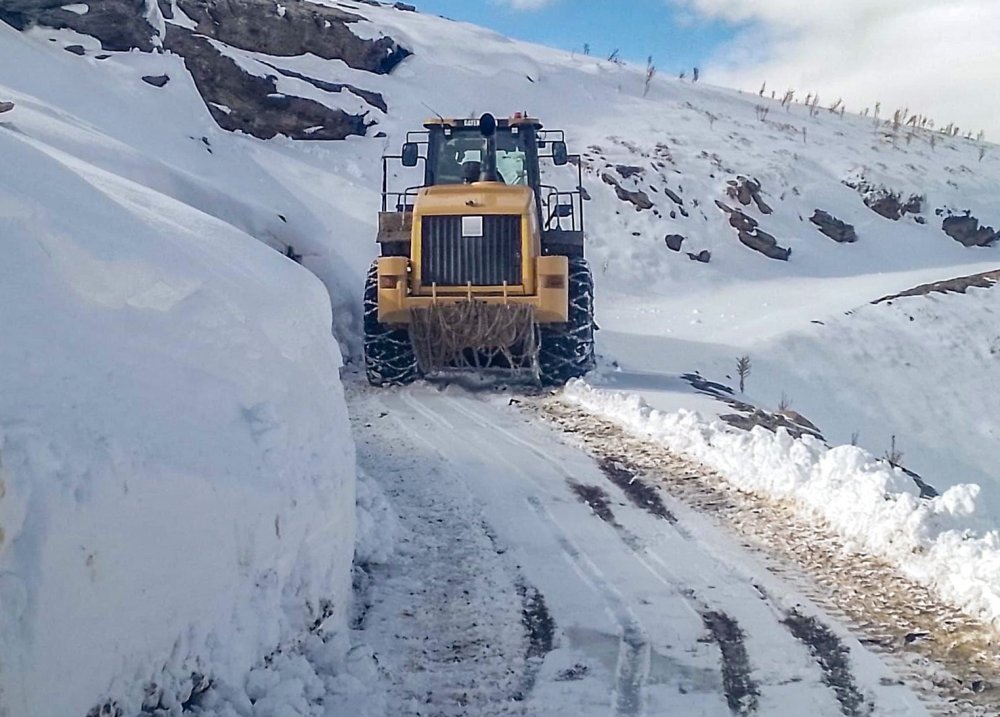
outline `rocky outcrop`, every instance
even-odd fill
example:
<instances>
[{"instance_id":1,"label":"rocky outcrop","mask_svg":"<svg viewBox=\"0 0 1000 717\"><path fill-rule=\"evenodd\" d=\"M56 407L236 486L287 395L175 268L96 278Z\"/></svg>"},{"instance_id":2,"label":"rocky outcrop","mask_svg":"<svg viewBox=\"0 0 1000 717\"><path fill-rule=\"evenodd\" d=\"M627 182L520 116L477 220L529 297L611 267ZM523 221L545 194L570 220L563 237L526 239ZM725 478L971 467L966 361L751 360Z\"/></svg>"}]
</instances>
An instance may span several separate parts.
<instances>
[{"instance_id":1,"label":"rocky outcrop","mask_svg":"<svg viewBox=\"0 0 1000 717\"><path fill-rule=\"evenodd\" d=\"M918 286L911 289L898 293L882 297L872 302L872 304L889 303L897 299L907 297L922 296L934 293L966 293L969 288L980 288L989 289L1000 283L1000 270L986 272Z\"/></svg>"},{"instance_id":2,"label":"rocky outcrop","mask_svg":"<svg viewBox=\"0 0 1000 717\"><path fill-rule=\"evenodd\" d=\"M701 263L709 263L711 259L711 252L708 250L702 250L696 253L688 252L687 255L691 261L695 261Z\"/></svg>"},{"instance_id":3,"label":"rocky outcrop","mask_svg":"<svg viewBox=\"0 0 1000 717\"><path fill-rule=\"evenodd\" d=\"M602 180L607 184L613 187L619 199L630 203L634 205L637 211L652 209L654 205L647 194L641 190L629 190L623 187L617 178L605 171L601 176Z\"/></svg>"},{"instance_id":4,"label":"rocky outcrop","mask_svg":"<svg viewBox=\"0 0 1000 717\"><path fill-rule=\"evenodd\" d=\"M344 83L335 83L312 77L268 63L264 63L283 76L304 81L317 88L330 93L339 93L346 90L383 112L387 112L388 108L383 96L379 93L358 88L352 85Z\"/></svg>"},{"instance_id":5,"label":"rocky outcrop","mask_svg":"<svg viewBox=\"0 0 1000 717\"><path fill-rule=\"evenodd\" d=\"M145 19L146 9L145 0L102 0L88 3L88 11L82 15L63 8L68 3L49 0L3 0L0 4L0 19L21 31L37 24L58 29L69 29L94 37L100 41L103 49L109 51L125 51L136 49L148 52L153 50L154 30Z\"/></svg>"},{"instance_id":6,"label":"rocky outcrop","mask_svg":"<svg viewBox=\"0 0 1000 717\"><path fill-rule=\"evenodd\" d=\"M817 209L809 221L817 226L820 232L839 243L852 243L856 242L858 238L854 227L834 217L825 211Z\"/></svg>"},{"instance_id":7,"label":"rocky outcrop","mask_svg":"<svg viewBox=\"0 0 1000 717\"><path fill-rule=\"evenodd\" d=\"M236 48L279 57L299 56L310 53L324 59L341 60L351 68L379 74L388 74L411 53L388 37L367 40L353 33L348 25L365 19L360 16L343 10L300 0L283 0L278 11L274 0L178 0L177 6L197 23L196 32Z\"/></svg>"},{"instance_id":8,"label":"rocky outcrop","mask_svg":"<svg viewBox=\"0 0 1000 717\"><path fill-rule=\"evenodd\" d=\"M750 410L742 414L730 414L720 415L720 419L729 425L745 431L749 431L758 426L775 433L780 429L785 429L792 437L797 438L808 435L821 441L825 440L818 428L799 413L788 410L771 413L755 407L747 406Z\"/></svg>"},{"instance_id":9,"label":"rocky outcrop","mask_svg":"<svg viewBox=\"0 0 1000 717\"><path fill-rule=\"evenodd\" d=\"M165 86L170 80L169 76L165 74L159 75L145 75L141 77L142 81L155 87L161 88Z\"/></svg>"},{"instance_id":10,"label":"rocky outcrop","mask_svg":"<svg viewBox=\"0 0 1000 717\"><path fill-rule=\"evenodd\" d=\"M615 169L622 178L627 179L631 177L641 175L644 171L643 167L628 165L616 165Z\"/></svg>"},{"instance_id":11,"label":"rocky outcrop","mask_svg":"<svg viewBox=\"0 0 1000 717\"><path fill-rule=\"evenodd\" d=\"M729 214L729 222L732 227L737 230L739 239L744 245L770 258L783 261L787 261L791 253L791 249L779 246L774 236L760 229L758 222L741 211L730 207L720 201L715 201L718 207Z\"/></svg>"},{"instance_id":12,"label":"rocky outcrop","mask_svg":"<svg viewBox=\"0 0 1000 717\"><path fill-rule=\"evenodd\" d=\"M665 235L665 243L669 249L675 252L679 252L685 239L684 235L674 234Z\"/></svg>"},{"instance_id":13,"label":"rocky outcrop","mask_svg":"<svg viewBox=\"0 0 1000 717\"><path fill-rule=\"evenodd\" d=\"M278 93L274 79L256 76L246 72L236 62L220 53L209 40L184 28L170 25L164 40L165 48L182 56L186 66L216 122L226 130L245 132L261 139L269 139L279 134L295 139L336 140L366 133L368 124L364 115L354 115L328 107L312 100Z\"/></svg>"},{"instance_id":14,"label":"rocky outcrop","mask_svg":"<svg viewBox=\"0 0 1000 717\"><path fill-rule=\"evenodd\" d=\"M1000 233L988 226L981 226L979 220L972 216L948 216L943 221L942 229L948 236L966 247L986 247L994 245L1000 237Z\"/></svg>"},{"instance_id":15,"label":"rocky outcrop","mask_svg":"<svg viewBox=\"0 0 1000 717\"><path fill-rule=\"evenodd\" d=\"M897 221L907 214L914 215L920 215L923 210L924 197L914 194L904 199L901 193L892 190L886 187L873 185L862 176L843 181L845 185L857 191L861 196L866 206L881 216L890 220Z\"/></svg>"},{"instance_id":16,"label":"rocky outcrop","mask_svg":"<svg viewBox=\"0 0 1000 717\"><path fill-rule=\"evenodd\" d=\"M763 214L768 215L773 213L772 208L762 199L761 194L762 187L759 181L743 176L739 176L734 180L727 181L727 196L737 201L744 206L749 206L752 201Z\"/></svg>"},{"instance_id":17,"label":"rocky outcrop","mask_svg":"<svg viewBox=\"0 0 1000 717\"><path fill-rule=\"evenodd\" d=\"M897 221L907 214L920 214L922 210L922 198L916 195L912 195L904 201L899 194L886 190L882 192L877 192L865 198L865 204L875 212L886 218Z\"/></svg>"},{"instance_id":18,"label":"rocky outcrop","mask_svg":"<svg viewBox=\"0 0 1000 717\"><path fill-rule=\"evenodd\" d=\"M36 25L72 30L97 38L105 51L153 50L159 38L164 48L181 56L215 121L226 130L242 131L265 140L279 134L295 139L336 139L365 134L372 121L364 114L353 114L304 98L278 92L274 76L259 76L245 70L208 40L276 58L311 54L325 59L342 61L353 69L386 75L411 53L389 37L367 39L354 33L349 26L365 19L359 14L302 0L284 0L279 5L270 0L177 0L176 6L198 24L195 31L172 23L175 5L165 0L156 2L167 23L164 38L146 21L146 0L102 0L89 3L83 15L64 8L64 0L0 0L0 18L21 30ZM345 83L335 83L302 74L270 63L264 63L279 75L301 80L329 93L350 92L382 112L389 111L382 95ZM164 75L142 77L147 83L161 88L170 79ZM87 54L81 45L64 48L77 54Z\"/></svg>"}]
</instances>

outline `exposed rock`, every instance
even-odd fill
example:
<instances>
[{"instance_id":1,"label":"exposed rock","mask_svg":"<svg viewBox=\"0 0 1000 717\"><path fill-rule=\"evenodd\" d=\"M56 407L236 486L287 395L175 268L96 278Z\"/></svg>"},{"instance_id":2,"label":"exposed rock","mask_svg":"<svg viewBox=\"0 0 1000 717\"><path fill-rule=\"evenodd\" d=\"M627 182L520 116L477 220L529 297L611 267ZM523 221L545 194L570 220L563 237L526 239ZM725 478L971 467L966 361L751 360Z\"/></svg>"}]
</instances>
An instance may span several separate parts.
<instances>
[{"instance_id":1,"label":"exposed rock","mask_svg":"<svg viewBox=\"0 0 1000 717\"><path fill-rule=\"evenodd\" d=\"M58 29L70 29L97 38L101 43L102 49L109 51L125 51L136 49L148 52L153 50L154 30L145 19L146 9L145 0L102 0L88 3L89 11L82 15L62 8L67 3L48 0L4 0L0 5L0 19L20 30L36 25L41 25Z\"/></svg>"},{"instance_id":2,"label":"exposed rock","mask_svg":"<svg viewBox=\"0 0 1000 717\"><path fill-rule=\"evenodd\" d=\"M163 74L161 75L147 75L140 77L143 81L155 87L164 87L170 80L169 75Z\"/></svg>"},{"instance_id":3,"label":"exposed rock","mask_svg":"<svg viewBox=\"0 0 1000 717\"><path fill-rule=\"evenodd\" d=\"M743 176L738 176L737 179L727 181L727 195L731 198L737 200L742 206L748 206L753 202L762 213L768 215L773 213L772 208L764 201L760 195L762 188L760 182L754 179Z\"/></svg>"},{"instance_id":4,"label":"exposed rock","mask_svg":"<svg viewBox=\"0 0 1000 717\"><path fill-rule=\"evenodd\" d=\"M665 237L665 242L669 249L676 252L679 252L685 239L684 235L674 234L670 234Z\"/></svg>"},{"instance_id":5,"label":"exposed rock","mask_svg":"<svg viewBox=\"0 0 1000 717\"><path fill-rule=\"evenodd\" d=\"M616 165L615 169L623 179L627 179L634 176L641 175L644 171L642 167L626 165Z\"/></svg>"},{"instance_id":6,"label":"exposed rock","mask_svg":"<svg viewBox=\"0 0 1000 717\"><path fill-rule=\"evenodd\" d=\"M388 74L411 53L387 36L369 40L355 35L348 26L365 18L346 11L301 0L283 0L284 13L280 15L276 12L273 0L177 0L177 6L197 23L196 32L241 49L276 56L288 57L312 54L325 59L341 60L352 68L379 74Z\"/></svg>"},{"instance_id":7,"label":"exposed rock","mask_svg":"<svg viewBox=\"0 0 1000 717\"><path fill-rule=\"evenodd\" d=\"M81 56L85 55L85 49L82 45L76 44L72 44L74 45L69 45L62 48L66 51L76 55Z\"/></svg>"},{"instance_id":8,"label":"exposed rock","mask_svg":"<svg viewBox=\"0 0 1000 717\"><path fill-rule=\"evenodd\" d=\"M823 234L839 243L852 243L856 242L858 238L854 227L834 217L825 211L817 209L809 221L816 225Z\"/></svg>"},{"instance_id":9,"label":"exposed rock","mask_svg":"<svg viewBox=\"0 0 1000 717\"><path fill-rule=\"evenodd\" d=\"M992 227L980 226L979 220L972 216L952 216L944 219L942 229L950 237L966 247L985 247L992 246L1000 237L1000 232L994 231Z\"/></svg>"},{"instance_id":10,"label":"exposed rock","mask_svg":"<svg viewBox=\"0 0 1000 717\"><path fill-rule=\"evenodd\" d=\"M774 236L759 229L753 232L740 231L738 236L741 242L745 245L763 254L769 258L783 261L787 261L791 253L791 249L779 246Z\"/></svg>"},{"instance_id":11,"label":"exposed rock","mask_svg":"<svg viewBox=\"0 0 1000 717\"><path fill-rule=\"evenodd\" d=\"M878 193L865 198L865 204L874 211L884 217L895 221L899 220L904 214L909 213L920 214L922 203L920 197L912 196L904 203L898 194L888 191L882 195Z\"/></svg>"},{"instance_id":12,"label":"exposed rock","mask_svg":"<svg viewBox=\"0 0 1000 717\"><path fill-rule=\"evenodd\" d=\"M5 101L0 101L0 114L13 110L15 106L13 102Z\"/></svg>"},{"instance_id":13,"label":"exposed rock","mask_svg":"<svg viewBox=\"0 0 1000 717\"><path fill-rule=\"evenodd\" d=\"M744 415L738 414L731 414L721 415L720 419L729 425L747 431L759 426L776 433L779 428L786 429L794 438L800 438L804 435L809 435L821 441L825 440L817 427L796 412L790 411L770 413L757 408ZM795 420L790 414L794 414L799 420Z\"/></svg>"},{"instance_id":14,"label":"exposed rock","mask_svg":"<svg viewBox=\"0 0 1000 717\"><path fill-rule=\"evenodd\" d=\"M691 261L696 261L702 263L709 263L711 258L711 252L708 250L703 250L697 253L688 252L687 255Z\"/></svg>"},{"instance_id":15,"label":"exposed rock","mask_svg":"<svg viewBox=\"0 0 1000 717\"><path fill-rule=\"evenodd\" d=\"M890 220L897 221L907 214L918 215L922 213L924 197L914 194L904 200L901 194L883 186L874 186L863 177L844 181L845 185L857 191L862 197L865 205L881 216Z\"/></svg>"},{"instance_id":16,"label":"exposed rock","mask_svg":"<svg viewBox=\"0 0 1000 717\"><path fill-rule=\"evenodd\" d=\"M285 0L280 14L272 0L178 0L178 6L197 23L197 33L169 23L163 46L183 57L216 121L225 128L246 131L261 138L280 133L296 138L339 139L354 134L364 135L367 123L364 115L352 115L306 99L277 93L274 80L253 77L205 42L193 39L202 35L243 50L278 56L300 56L310 53L326 59L340 60L355 69L381 74L388 73L411 53L388 37L369 39L353 34L349 25L365 19L358 14L301 0ZM155 31L146 20L146 0L105 0L89 3L89 10L82 15L63 8L64 2L57 0L0 0L0 18L20 30L35 25L72 30L98 38L104 51L153 50ZM280 74L302 80L328 92L350 92L383 112L389 111L382 95L343 83L331 83L271 65ZM167 20L173 17L173 2L157 0L161 12ZM161 88L170 78L147 76L143 80ZM86 49L76 44L65 49L83 55ZM276 114L285 111L295 116L282 118Z\"/></svg>"},{"instance_id":17,"label":"exposed rock","mask_svg":"<svg viewBox=\"0 0 1000 717\"><path fill-rule=\"evenodd\" d=\"M808 434L822 441L825 440L818 427L799 413L787 408L772 414L746 402L736 399L732 388L703 378L697 373L680 376L698 392L712 397L728 405L740 413L720 416L721 419L730 425L748 431L758 425L774 432L779 428L784 428L797 438Z\"/></svg>"},{"instance_id":18,"label":"exposed rock","mask_svg":"<svg viewBox=\"0 0 1000 717\"><path fill-rule=\"evenodd\" d=\"M609 173L605 172L601 175L602 180L607 184L613 187L619 199L632 203L636 207L636 211L640 211L653 208L654 204L650 200L647 194L639 189L634 191L625 189L615 177Z\"/></svg>"},{"instance_id":19,"label":"exposed rock","mask_svg":"<svg viewBox=\"0 0 1000 717\"><path fill-rule=\"evenodd\" d=\"M365 101L370 105L379 109L383 112L387 112L388 108L383 96L377 92L361 89L345 83L335 83L315 78L290 70L276 66L270 63L263 62L283 76L305 81L318 89L333 93L339 93L345 90Z\"/></svg>"},{"instance_id":20,"label":"exposed rock","mask_svg":"<svg viewBox=\"0 0 1000 717\"><path fill-rule=\"evenodd\" d=\"M899 293L883 297L872 302L874 304L887 303L900 298L926 295L932 293L965 293L970 288L991 288L1000 283L1000 270L988 272L921 285Z\"/></svg>"},{"instance_id":21,"label":"exposed rock","mask_svg":"<svg viewBox=\"0 0 1000 717\"><path fill-rule=\"evenodd\" d=\"M720 201L716 200L716 205L728 214L730 225L737 230L740 241L746 246L759 252L772 259L787 261L791 253L791 249L779 246L774 236L760 229L756 220L737 209L732 208Z\"/></svg>"},{"instance_id":22,"label":"exposed rock","mask_svg":"<svg viewBox=\"0 0 1000 717\"><path fill-rule=\"evenodd\" d=\"M269 139L280 133L293 139L336 140L353 135L365 135L368 126L365 115L353 115L333 109L312 100L277 93L275 79L256 76L245 72L236 62L220 53L208 39L179 26L170 25L164 40L165 48L182 56L186 66L216 122L226 130L242 131L262 139Z\"/></svg>"},{"instance_id":23,"label":"exposed rock","mask_svg":"<svg viewBox=\"0 0 1000 717\"><path fill-rule=\"evenodd\" d=\"M416 12L416 7L413 5L401 2L395 2L393 5L394 8L398 10L410 12Z\"/></svg>"},{"instance_id":24,"label":"exposed rock","mask_svg":"<svg viewBox=\"0 0 1000 717\"><path fill-rule=\"evenodd\" d=\"M664 187L663 191L668 198L680 207L683 207L684 203L682 198L668 187ZM686 213L683 215L687 216Z\"/></svg>"}]
</instances>

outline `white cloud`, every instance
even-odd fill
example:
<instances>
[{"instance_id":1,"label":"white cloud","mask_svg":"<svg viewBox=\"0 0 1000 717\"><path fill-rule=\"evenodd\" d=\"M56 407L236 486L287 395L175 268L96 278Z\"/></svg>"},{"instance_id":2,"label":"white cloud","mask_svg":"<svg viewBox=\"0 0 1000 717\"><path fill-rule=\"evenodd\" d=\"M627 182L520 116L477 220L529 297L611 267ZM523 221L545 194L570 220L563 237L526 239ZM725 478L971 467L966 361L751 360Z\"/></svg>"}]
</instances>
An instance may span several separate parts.
<instances>
[{"instance_id":1,"label":"white cloud","mask_svg":"<svg viewBox=\"0 0 1000 717\"><path fill-rule=\"evenodd\" d=\"M802 98L807 92L820 93L822 105L842 97L852 112L881 101L884 115L905 107L933 118L939 126L952 122L975 133L984 128L992 141L1000 140L1000 94L993 91L1000 79L1000 45L996 42L994 29L1000 26L1000 2L993 0L718 0L672 0L700 16L744 25L736 40L709 64L707 78L714 83L755 90L765 81L780 94L793 87Z\"/></svg>"},{"instance_id":2,"label":"white cloud","mask_svg":"<svg viewBox=\"0 0 1000 717\"><path fill-rule=\"evenodd\" d=\"M553 4L555 0L492 0L496 4L508 6L515 10L522 11L533 11L549 5Z\"/></svg>"}]
</instances>

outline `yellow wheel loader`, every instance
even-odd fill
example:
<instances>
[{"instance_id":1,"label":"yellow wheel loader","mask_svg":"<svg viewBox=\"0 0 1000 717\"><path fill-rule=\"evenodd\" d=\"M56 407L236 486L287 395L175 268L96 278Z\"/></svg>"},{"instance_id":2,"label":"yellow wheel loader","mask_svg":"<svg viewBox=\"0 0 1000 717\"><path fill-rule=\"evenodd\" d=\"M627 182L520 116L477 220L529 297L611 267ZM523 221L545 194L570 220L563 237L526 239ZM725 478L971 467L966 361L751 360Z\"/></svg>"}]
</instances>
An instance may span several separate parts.
<instances>
[{"instance_id":1,"label":"yellow wheel loader","mask_svg":"<svg viewBox=\"0 0 1000 717\"><path fill-rule=\"evenodd\" d=\"M593 282L584 254L582 179L579 157L568 155L563 131L543 129L539 120L519 114L499 120L487 114L478 119L429 119L423 131L409 132L400 154L383 156L382 210L379 215L378 242L381 250L367 277L364 298L364 345L367 379L374 385L406 384L426 375L452 371L499 371L521 374L542 385L559 385L594 368ZM388 187L389 168L397 163L424 173L421 183L393 192ZM542 161L564 169L550 171L576 180L568 191L542 182Z\"/></svg>"}]
</instances>

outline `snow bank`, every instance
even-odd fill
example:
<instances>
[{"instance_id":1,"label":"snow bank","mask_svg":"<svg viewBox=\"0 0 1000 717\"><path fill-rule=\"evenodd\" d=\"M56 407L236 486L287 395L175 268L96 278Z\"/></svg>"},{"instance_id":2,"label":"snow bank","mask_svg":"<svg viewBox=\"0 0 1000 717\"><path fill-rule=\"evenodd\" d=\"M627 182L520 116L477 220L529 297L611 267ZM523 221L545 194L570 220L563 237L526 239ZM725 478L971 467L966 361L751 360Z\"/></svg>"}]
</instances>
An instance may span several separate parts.
<instances>
[{"instance_id":1,"label":"snow bank","mask_svg":"<svg viewBox=\"0 0 1000 717\"><path fill-rule=\"evenodd\" d=\"M345 628L354 532L354 456L338 369L342 360L332 336L329 296L314 276L231 225L20 132L0 130L0 155L14 171L0 174L0 691L0 716L11 717L81 716L104 700L116 700L126 714L185 696L196 672L230 685L246 685L246 674L270 652L325 615L330 634Z\"/></svg>"},{"instance_id":2,"label":"snow bank","mask_svg":"<svg viewBox=\"0 0 1000 717\"><path fill-rule=\"evenodd\" d=\"M888 560L912 579L937 591L945 599L995 625L1000 625L1000 534L995 530L983 530L976 518L977 485L955 485L935 499L921 500L907 475L859 448L844 445L832 448L807 435L797 440L782 428L776 434L758 426L746 433L716 421L706 422L699 414L683 410L666 414L650 407L638 396L594 389L578 379L566 387L564 400L612 421L641 438L650 439L715 469L737 489L788 502L813 519L822 520L842 537L850 547Z\"/></svg>"}]
</instances>

